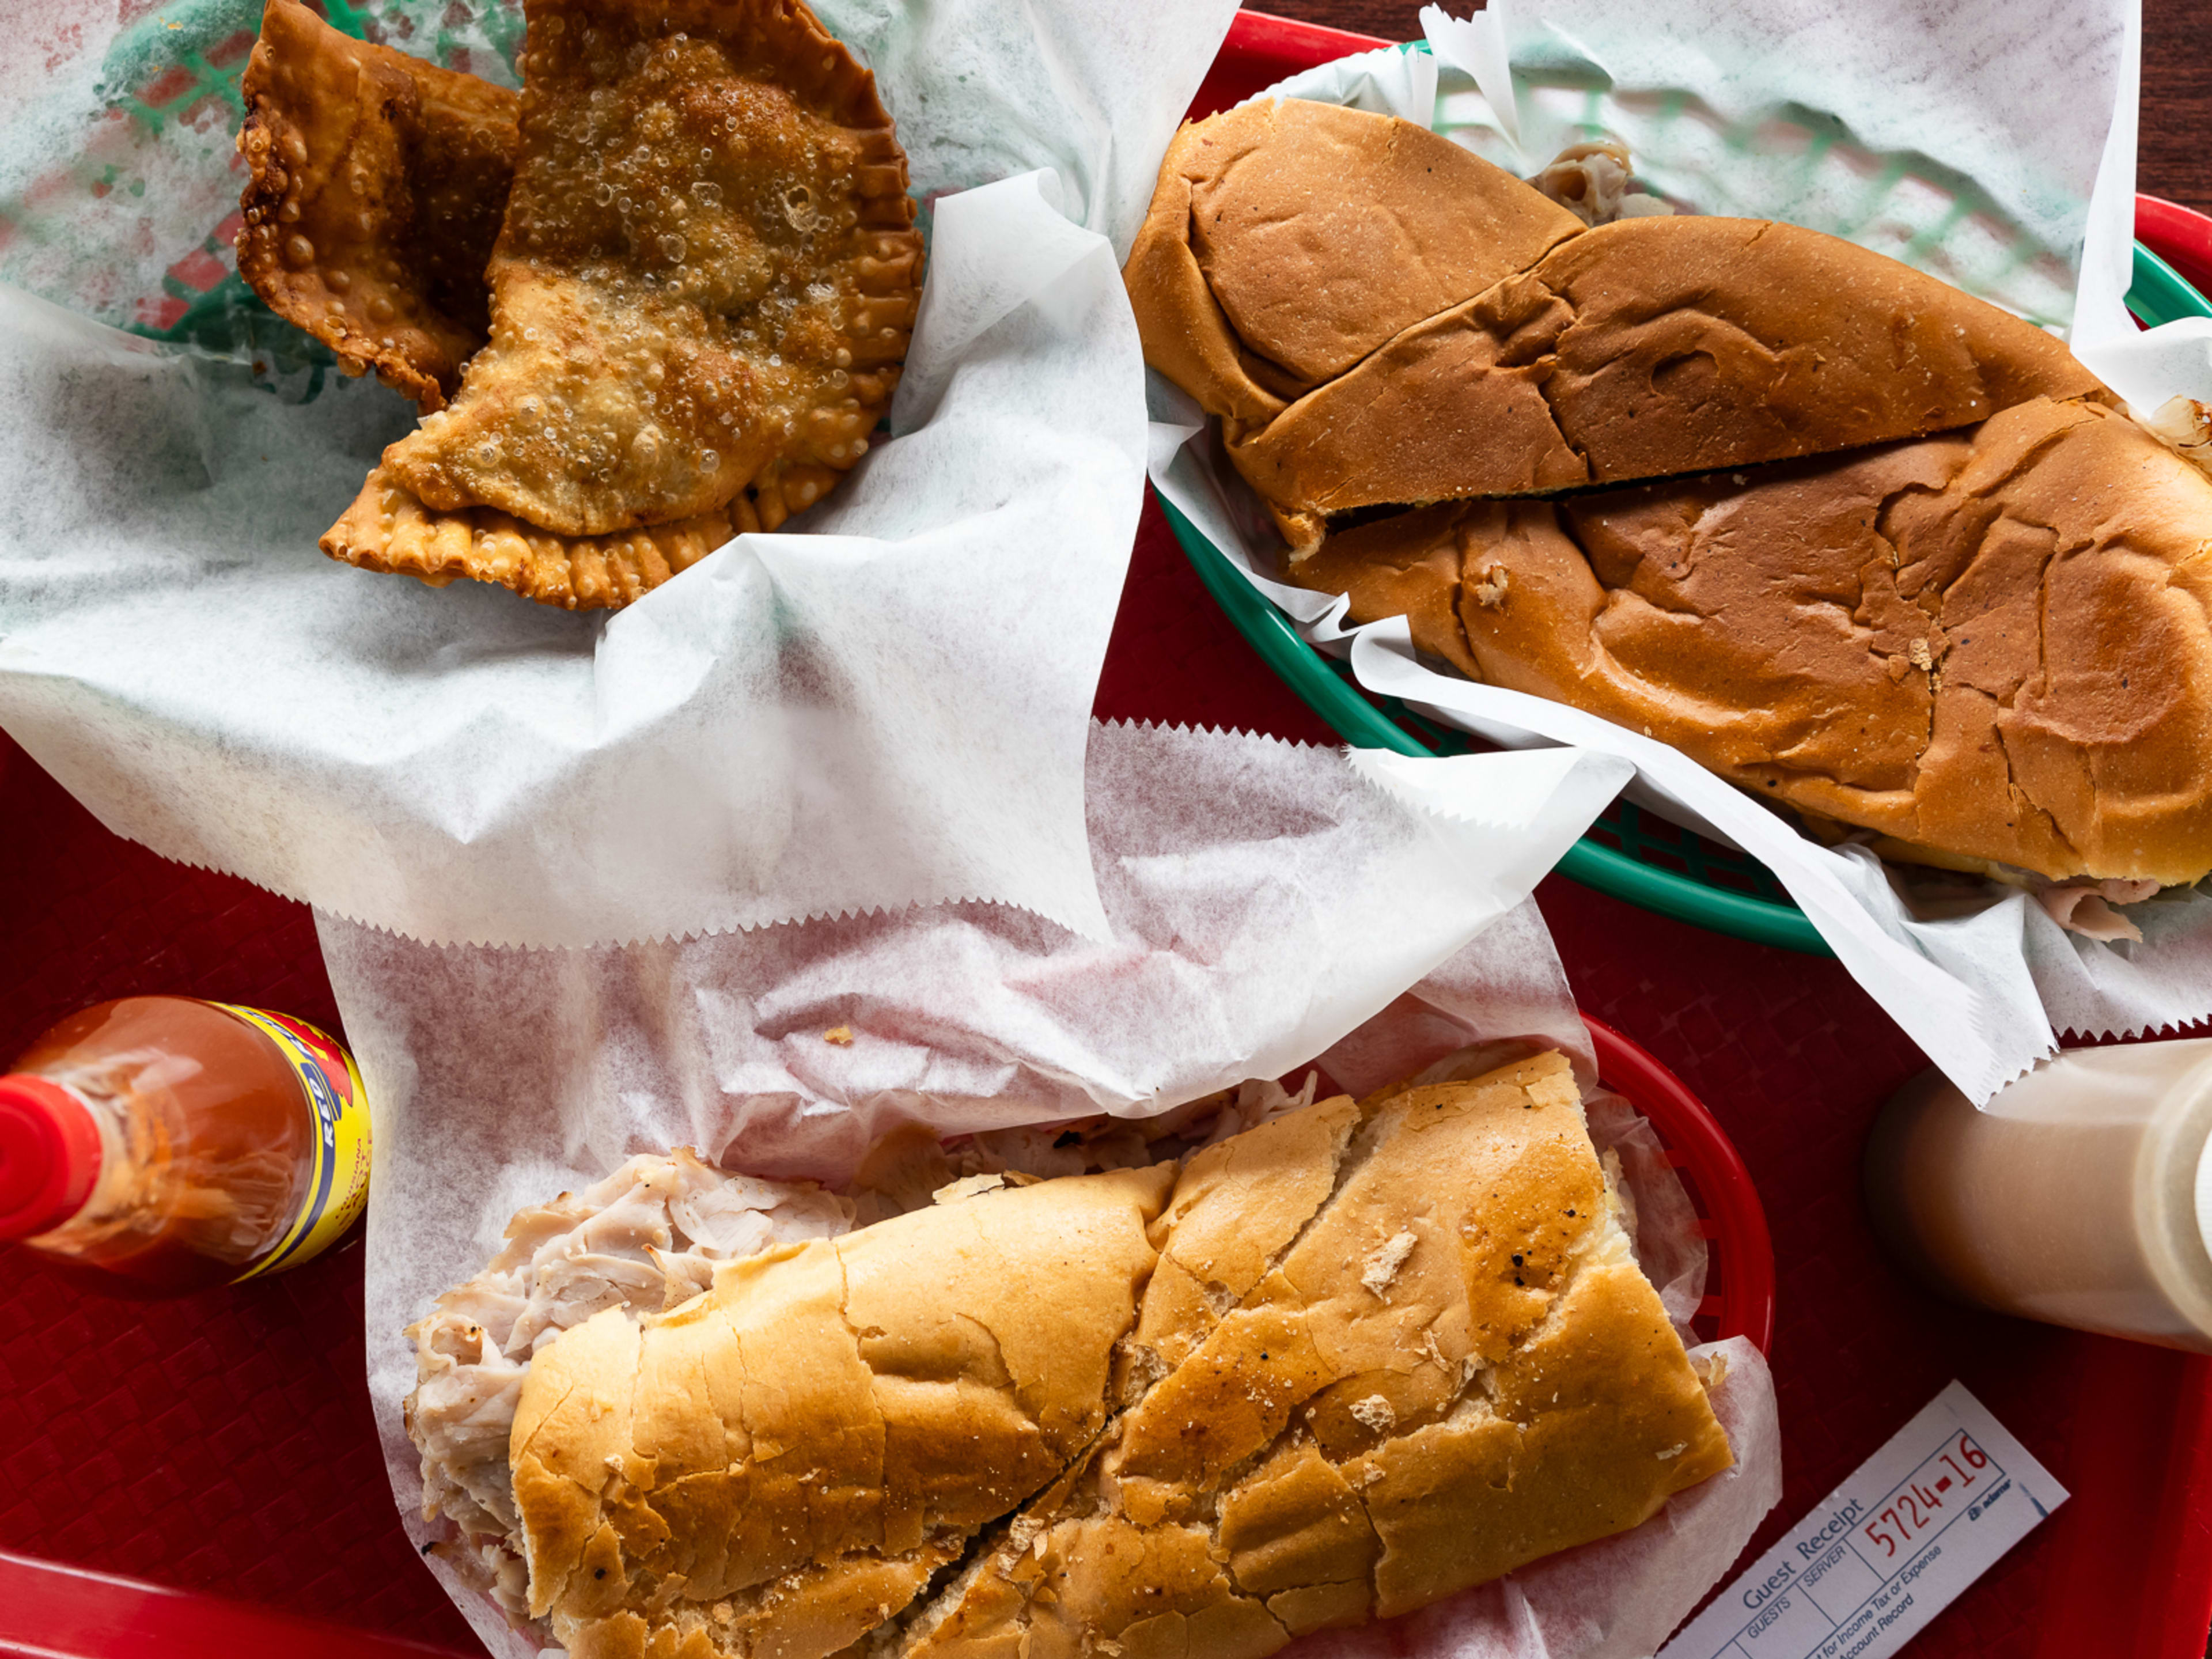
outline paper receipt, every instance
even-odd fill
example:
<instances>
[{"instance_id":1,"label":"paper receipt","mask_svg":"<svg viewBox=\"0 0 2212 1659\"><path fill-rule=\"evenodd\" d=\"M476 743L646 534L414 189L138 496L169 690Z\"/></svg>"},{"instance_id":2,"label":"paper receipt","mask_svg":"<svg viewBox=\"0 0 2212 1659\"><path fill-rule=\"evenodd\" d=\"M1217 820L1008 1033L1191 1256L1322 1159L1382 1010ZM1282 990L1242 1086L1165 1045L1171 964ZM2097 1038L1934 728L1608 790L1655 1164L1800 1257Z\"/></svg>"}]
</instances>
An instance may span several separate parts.
<instances>
[{"instance_id":1,"label":"paper receipt","mask_svg":"<svg viewBox=\"0 0 2212 1659\"><path fill-rule=\"evenodd\" d=\"M2064 1490L1960 1382L1954 1382L1662 1649L1658 1659L1881 1659L1897 1651L2068 1496Z\"/></svg>"}]
</instances>

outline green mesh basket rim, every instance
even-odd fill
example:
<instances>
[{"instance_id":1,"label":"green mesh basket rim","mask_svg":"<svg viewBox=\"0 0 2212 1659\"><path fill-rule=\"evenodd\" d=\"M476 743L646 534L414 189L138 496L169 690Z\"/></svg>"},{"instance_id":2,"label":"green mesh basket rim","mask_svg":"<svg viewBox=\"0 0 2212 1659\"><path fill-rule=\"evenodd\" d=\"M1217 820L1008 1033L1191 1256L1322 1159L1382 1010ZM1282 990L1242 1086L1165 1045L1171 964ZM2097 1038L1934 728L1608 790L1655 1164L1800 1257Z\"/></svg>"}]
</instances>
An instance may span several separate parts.
<instances>
[{"instance_id":1,"label":"green mesh basket rim","mask_svg":"<svg viewBox=\"0 0 2212 1659\"><path fill-rule=\"evenodd\" d=\"M1413 714L1395 699L1382 698L1355 685L1346 665L1302 639L1290 622L1196 526L1162 496L1170 528L1201 581L1240 633L1275 673L1341 738L1355 746L1385 749L1422 757L1467 747L1464 738ZM1652 912L1729 935L1811 955L1835 954L1794 902L1729 890L1696 873L1686 874L1650 862L1593 837L1610 833L1632 843L1644 840L1639 812L1632 804L1618 802L1615 809L1626 819L1587 833L1565 852L1556 871L1577 882ZM2212 317L2212 304L2159 256L2136 242L2128 307L2148 325L2191 317ZM1778 893L1771 876L1759 866L1757 872Z\"/></svg>"}]
</instances>

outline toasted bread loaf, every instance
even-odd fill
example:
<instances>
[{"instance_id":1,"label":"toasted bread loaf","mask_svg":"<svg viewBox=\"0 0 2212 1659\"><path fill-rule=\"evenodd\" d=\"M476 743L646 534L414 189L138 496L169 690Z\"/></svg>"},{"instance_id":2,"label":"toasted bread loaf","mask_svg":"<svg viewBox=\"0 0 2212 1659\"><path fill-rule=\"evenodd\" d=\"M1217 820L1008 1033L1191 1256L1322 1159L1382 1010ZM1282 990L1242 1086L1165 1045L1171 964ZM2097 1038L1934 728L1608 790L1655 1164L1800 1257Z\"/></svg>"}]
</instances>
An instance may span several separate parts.
<instances>
[{"instance_id":1,"label":"toasted bread loaf","mask_svg":"<svg viewBox=\"0 0 2212 1659\"><path fill-rule=\"evenodd\" d=\"M1157 192L1124 270L1150 362L1237 427L1262 425L1297 397L1346 372L1395 335L1520 270L1583 228L1572 213L1435 133L1401 120L1308 101L1252 103L1181 129L1164 157Z\"/></svg>"},{"instance_id":2,"label":"toasted bread loaf","mask_svg":"<svg viewBox=\"0 0 2212 1659\"><path fill-rule=\"evenodd\" d=\"M1768 222L1660 216L1590 228L1527 185L1407 122L1307 101L1249 105L1186 127L1170 150L1150 215L1125 272L1148 360L1223 418L1230 456L1273 511L1296 554L1311 551L1331 514L1364 507L1556 491L1819 453L1955 428L2027 399L2111 396L2054 337L1924 274L1840 239Z\"/></svg>"},{"instance_id":3,"label":"toasted bread loaf","mask_svg":"<svg viewBox=\"0 0 2212 1659\"><path fill-rule=\"evenodd\" d=\"M880 1651L929 1659L1120 1652L1126 1659L1259 1659L1308 1631L1407 1612L1553 1552L1639 1524L1670 1495L1730 1466L1732 1456L1696 1375L1617 1222L1565 1061L1552 1053L1469 1082L1414 1089L1359 1104L1340 1098L1256 1130L1194 1158L1158 1224L1162 1264L1145 1297L1121 1414L1092 1450Z\"/></svg>"},{"instance_id":4,"label":"toasted bread loaf","mask_svg":"<svg viewBox=\"0 0 2212 1659\"><path fill-rule=\"evenodd\" d=\"M1753 792L1943 856L2067 877L2192 882L2212 869L2212 481L2123 416L2095 403L2021 402L1967 431L1845 455L1549 501L1452 502L1389 517L1329 538L1289 574L1301 585L1349 594L1355 619L1407 614L1416 644L1486 682L1566 702L1657 738Z\"/></svg>"},{"instance_id":5,"label":"toasted bread loaf","mask_svg":"<svg viewBox=\"0 0 2212 1659\"><path fill-rule=\"evenodd\" d=\"M1052 1181L910 1213L854 1233L721 1265L705 1295L643 1319L611 1309L550 1341L525 1377L510 1449L533 1608L578 1658L1085 1652L1266 1654L1302 1631L1405 1611L1555 1550L1629 1528L1732 1459L1698 1380L1619 1226L1566 1062L1554 1053L1463 1083L1319 1103L1157 1169Z\"/></svg>"},{"instance_id":6,"label":"toasted bread loaf","mask_svg":"<svg viewBox=\"0 0 2212 1659\"><path fill-rule=\"evenodd\" d=\"M709 1291L641 1322L612 1308L560 1336L536 1358L524 1382L509 1448L530 1578L530 1605L577 1657L639 1652L710 1607L730 1652L832 1654L904 1606L974 1533L1054 1480L1103 1425L1110 1361L1157 1257L1145 1230L1166 1196L1174 1172L1166 1166L1055 1182L900 1216L843 1237L779 1248L720 1267Z\"/></svg>"}]
</instances>

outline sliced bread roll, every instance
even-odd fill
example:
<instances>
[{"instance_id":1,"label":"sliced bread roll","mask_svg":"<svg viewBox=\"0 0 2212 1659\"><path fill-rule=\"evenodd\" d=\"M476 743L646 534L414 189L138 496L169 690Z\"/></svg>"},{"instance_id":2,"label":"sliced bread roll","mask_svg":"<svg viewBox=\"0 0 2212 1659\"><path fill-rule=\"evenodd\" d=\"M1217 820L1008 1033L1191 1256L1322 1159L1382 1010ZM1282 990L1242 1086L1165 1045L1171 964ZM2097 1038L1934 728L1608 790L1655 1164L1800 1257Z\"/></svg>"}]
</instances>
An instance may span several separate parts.
<instances>
[{"instance_id":1,"label":"sliced bread roll","mask_svg":"<svg viewBox=\"0 0 2212 1659\"><path fill-rule=\"evenodd\" d=\"M1080 1462L1005 1529L938 1598L866 1650L920 1659L1071 1659L1091 1653L1260 1659L1305 1632L1405 1613L1556 1551L1637 1526L1674 1493L1731 1466L1730 1449L1654 1290L1635 1265L1587 1133L1567 1062L1551 1053L1468 1082L1413 1089L1360 1104L1338 1098L1194 1158L1155 1231L1162 1255L1139 1320L1118 1418Z\"/></svg>"},{"instance_id":2,"label":"sliced bread roll","mask_svg":"<svg viewBox=\"0 0 2212 1659\"><path fill-rule=\"evenodd\" d=\"M1355 620L1407 614L1416 644L1479 679L1571 704L1659 738L1754 793L1886 837L1960 868L2010 866L2048 876L2191 883L2212 870L2212 479L2124 416L2096 403L2033 399L1961 432L1838 457L1546 501L1447 502L1334 534L1289 574L1297 584L1349 595Z\"/></svg>"},{"instance_id":3,"label":"sliced bread roll","mask_svg":"<svg viewBox=\"0 0 2212 1659\"><path fill-rule=\"evenodd\" d=\"M1660 216L1590 228L1527 185L1403 121L1291 100L1246 106L1187 127L1171 148L1148 220L1126 273L1148 361L1223 418L1229 452L1301 556L1317 544L1329 515L1369 507L1547 492L1820 453L1966 426L2027 398L2110 397L2054 337L1931 277L1840 239L1769 222Z\"/></svg>"},{"instance_id":4,"label":"sliced bread roll","mask_svg":"<svg viewBox=\"0 0 2212 1659\"><path fill-rule=\"evenodd\" d=\"M1233 423L1264 424L1291 399L1346 371L1397 333L1487 289L1583 229L1574 214L1434 132L1401 120L1304 100L1254 102L1181 130L1166 153L1154 198L1124 270L1150 362Z\"/></svg>"},{"instance_id":5,"label":"sliced bread roll","mask_svg":"<svg viewBox=\"0 0 2212 1659\"><path fill-rule=\"evenodd\" d=\"M668 1651L688 1628L708 1632L736 1654L830 1655L897 1612L962 1552L970 1534L1053 1481L1105 1422L1109 1366L1157 1257L1145 1230L1166 1198L1175 1171L1164 1167L1064 1179L897 1217L842 1237L781 1247L718 1267L710 1290L672 1311L640 1319L613 1307L565 1333L537 1355L523 1383L509 1447L529 1580L529 1606L577 1659Z\"/></svg>"},{"instance_id":6,"label":"sliced bread roll","mask_svg":"<svg viewBox=\"0 0 2212 1659\"><path fill-rule=\"evenodd\" d=\"M1641 217L1589 229L1482 295L1414 326L1228 447L1234 462L1265 498L1297 511L1328 514L1372 506L1550 492L1843 450L1967 425L2031 397L2101 396L2101 386L2056 337L1906 266L1832 237L1779 223L1714 217Z\"/></svg>"}]
</instances>

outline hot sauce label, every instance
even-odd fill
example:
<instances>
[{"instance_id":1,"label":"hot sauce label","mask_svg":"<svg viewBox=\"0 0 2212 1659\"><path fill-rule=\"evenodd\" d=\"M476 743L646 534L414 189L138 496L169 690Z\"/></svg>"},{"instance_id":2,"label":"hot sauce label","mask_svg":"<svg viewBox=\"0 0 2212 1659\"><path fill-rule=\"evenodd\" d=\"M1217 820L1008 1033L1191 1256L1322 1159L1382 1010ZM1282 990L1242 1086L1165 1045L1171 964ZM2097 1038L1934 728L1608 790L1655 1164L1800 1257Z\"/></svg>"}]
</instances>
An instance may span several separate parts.
<instances>
[{"instance_id":1,"label":"hot sauce label","mask_svg":"<svg viewBox=\"0 0 2212 1659\"><path fill-rule=\"evenodd\" d=\"M360 1075L349 1054L329 1036L307 1023L290 1017L235 1005L216 1004L271 1038L289 1060L309 1101L316 1127L312 1175L301 1207L270 1252L238 1277L241 1282L311 1260L342 1236L366 1206L371 1162L371 1126Z\"/></svg>"}]
</instances>

